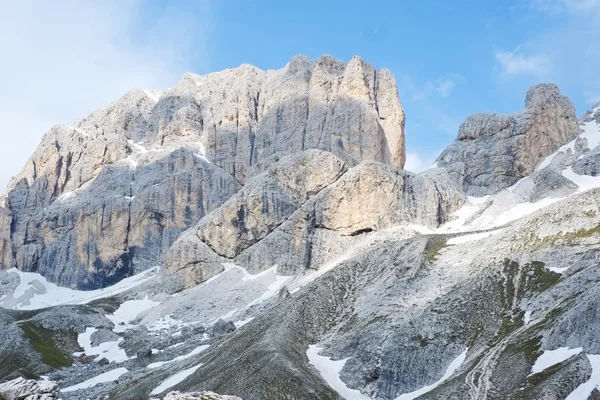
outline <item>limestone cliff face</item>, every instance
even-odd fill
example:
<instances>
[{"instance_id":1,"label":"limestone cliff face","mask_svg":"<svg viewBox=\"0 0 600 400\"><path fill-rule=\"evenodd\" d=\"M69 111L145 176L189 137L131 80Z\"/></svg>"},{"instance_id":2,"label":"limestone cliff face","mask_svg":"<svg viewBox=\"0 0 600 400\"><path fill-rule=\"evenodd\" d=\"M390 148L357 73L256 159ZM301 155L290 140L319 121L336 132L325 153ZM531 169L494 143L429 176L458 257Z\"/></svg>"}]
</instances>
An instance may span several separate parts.
<instances>
[{"instance_id":1,"label":"limestone cliff face","mask_svg":"<svg viewBox=\"0 0 600 400\"><path fill-rule=\"evenodd\" d=\"M404 134L404 115L393 76L386 70L378 71L356 56L347 64L325 55L315 62L299 55L293 59L281 70L263 71L249 65L204 76L188 74L171 90L163 94L156 107L162 111L154 115L140 140L164 143L194 138L205 146L208 159L232 174L239 182L245 182L270 156L280 153L291 153L311 148L329 151L353 165L363 160L380 161L402 167L405 161Z\"/></svg>"},{"instance_id":2,"label":"limestone cliff face","mask_svg":"<svg viewBox=\"0 0 600 400\"><path fill-rule=\"evenodd\" d=\"M11 268L13 264L11 245L10 236L10 230L11 214L9 210L0 206L0 269L4 269Z\"/></svg>"},{"instance_id":3,"label":"limestone cliff face","mask_svg":"<svg viewBox=\"0 0 600 400\"><path fill-rule=\"evenodd\" d=\"M331 177L321 168L330 169L333 174L366 160L402 167L405 159L404 136L404 115L393 76L386 70L378 71L356 56L347 63L324 56L315 61L298 55L281 70L263 71L249 65L204 76L187 74L171 89L159 92L136 89L109 106L94 112L71 126L57 125L44 136L40 145L19 174L11 180L0 211L0 266L40 272L56 283L82 288L94 288L107 285L138 271L163 262L168 249L181 233L217 208L248 183L237 199L254 192L254 188L260 186L268 206L263 210L248 208L250 219L241 216L240 223L247 224L246 235L227 243L230 249L217 249L218 254L230 256L239 252L270 232L309 198L331 182ZM298 158L285 168L271 167L283 156L296 154L309 149L320 149L323 159ZM207 237L220 237L220 242L226 242L227 230L210 224L204 231ZM238 208L233 198L219 213ZM251 219L254 211L271 222ZM295 169L304 171L302 176L296 174Z\"/></svg>"},{"instance_id":4,"label":"limestone cliff face","mask_svg":"<svg viewBox=\"0 0 600 400\"><path fill-rule=\"evenodd\" d=\"M158 264L162 256L181 232L218 206L239 189L239 185L230 175L193 155L189 150L181 149L155 162L133 169L126 165L107 165L88 188L61 196L46 207L29 209L30 188L24 183L9 193L8 202L13 212L12 241L16 249L15 256L16 265L23 270L40 272L53 281L82 288L93 288L114 283L127 276Z\"/></svg>"},{"instance_id":5,"label":"limestone cliff face","mask_svg":"<svg viewBox=\"0 0 600 400\"><path fill-rule=\"evenodd\" d=\"M531 174L542 159L555 151L562 145L576 138L580 131L572 103L552 84L541 84L532 87L527 93L524 110L512 115L504 115L492 113L475 114L466 119L461 126L456 140L440 156L437 161L438 166L446 168L467 194L478 196L495 193L502 189L510 186L520 179Z\"/></svg>"},{"instance_id":6,"label":"limestone cliff face","mask_svg":"<svg viewBox=\"0 0 600 400\"><path fill-rule=\"evenodd\" d=\"M268 172L254 177L234 196L178 239L167 254L167 270L181 273L187 286L192 286L223 270L221 263L234 261L252 272L258 272L276 265L283 274L302 274L320 267L343 253L354 244L360 242L362 234L402 224L418 224L434 228L448 220L450 214L463 204L464 198L443 171L435 171L428 174L416 175L386 164L374 162L364 162L348 170L342 161L328 152L311 150L285 157L272 164Z\"/></svg>"}]
</instances>

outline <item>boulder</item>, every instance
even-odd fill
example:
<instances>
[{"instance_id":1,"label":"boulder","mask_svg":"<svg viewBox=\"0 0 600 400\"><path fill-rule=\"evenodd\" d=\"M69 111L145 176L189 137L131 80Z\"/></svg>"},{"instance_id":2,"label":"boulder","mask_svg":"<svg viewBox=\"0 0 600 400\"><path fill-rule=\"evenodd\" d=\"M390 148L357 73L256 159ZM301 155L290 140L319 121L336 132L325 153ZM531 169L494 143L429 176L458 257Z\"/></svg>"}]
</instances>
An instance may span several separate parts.
<instances>
[{"instance_id":1,"label":"boulder","mask_svg":"<svg viewBox=\"0 0 600 400\"><path fill-rule=\"evenodd\" d=\"M22 377L0 384L0 397L7 400L56 400L60 398L58 385L54 382L45 380L29 380Z\"/></svg>"}]
</instances>

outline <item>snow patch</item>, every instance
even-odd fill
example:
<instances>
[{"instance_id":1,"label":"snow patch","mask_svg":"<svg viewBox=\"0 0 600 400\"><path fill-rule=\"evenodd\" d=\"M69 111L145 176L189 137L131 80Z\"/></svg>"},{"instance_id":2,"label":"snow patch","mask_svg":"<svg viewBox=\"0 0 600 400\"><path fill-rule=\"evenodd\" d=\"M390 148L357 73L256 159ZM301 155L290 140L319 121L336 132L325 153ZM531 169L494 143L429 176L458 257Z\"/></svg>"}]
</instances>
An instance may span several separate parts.
<instances>
[{"instance_id":1,"label":"snow patch","mask_svg":"<svg viewBox=\"0 0 600 400\"><path fill-rule=\"evenodd\" d=\"M57 198L57 201L63 202L76 196L76 194L74 191L70 191L62 194Z\"/></svg>"},{"instance_id":2,"label":"snow patch","mask_svg":"<svg viewBox=\"0 0 600 400\"><path fill-rule=\"evenodd\" d=\"M167 361L158 362L152 363L147 366L147 368L153 369L172 363L184 360L194 356L195 355L199 354L211 346L207 345L202 345L192 350L191 352L184 355L179 356L171 360Z\"/></svg>"},{"instance_id":3,"label":"snow patch","mask_svg":"<svg viewBox=\"0 0 600 400\"><path fill-rule=\"evenodd\" d=\"M74 130L75 132L79 133L84 136L86 137L90 137L90 135L88 134L83 130L79 128L71 126L70 128Z\"/></svg>"},{"instance_id":4,"label":"snow patch","mask_svg":"<svg viewBox=\"0 0 600 400\"><path fill-rule=\"evenodd\" d=\"M276 294L285 284L289 279L294 277L288 276L283 276L277 275L275 277L275 281L268 286L267 291L263 293L260 297L251 302L247 307L251 307L251 306L259 304L267 300Z\"/></svg>"},{"instance_id":5,"label":"snow patch","mask_svg":"<svg viewBox=\"0 0 600 400\"><path fill-rule=\"evenodd\" d=\"M339 360L335 361L328 357L319 355L319 351L323 350L315 345L310 345L306 353L309 359L309 363L317 369L321 376L329 385L334 390L347 400L366 400L371 398L357 390L348 388L344 382L340 379L340 373L348 359Z\"/></svg>"},{"instance_id":6,"label":"snow patch","mask_svg":"<svg viewBox=\"0 0 600 400\"><path fill-rule=\"evenodd\" d=\"M458 231L467 224L467 221L477 213L481 209L481 205L485 203L490 197L489 194L488 196L478 197L467 196L465 205L464 205L458 210L451 214L451 220L447 222L443 225L437 231L443 232L444 231Z\"/></svg>"},{"instance_id":7,"label":"snow patch","mask_svg":"<svg viewBox=\"0 0 600 400\"><path fill-rule=\"evenodd\" d=\"M164 381L157 387L153 391L152 389L151 395L155 395L159 394L181 382L194 373L198 369L203 365L201 364L196 365L190 368L179 372L175 374L168 378Z\"/></svg>"},{"instance_id":8,"label":"snow patch","mask_svg":"<svg viewBox=\"0 0 600 400\"><path fill-rule=\"evenodd\" d=\"M587 400L594 389L600 390L600 355L586 355L592 367L592 372L590 377L588 381L584 383L579 386L572 392L569 395L565 400Z\"/></svg>"},{"instance_id":9,"label":"snow patch","mask_svg":"<svg viewBox=\"0 0 600 400\"><path fill-rule=\"evenodd\" d=\"M255 317L249 317L251 318L247 318L247 319L234 322L234 324L236 327L236 329L238 329L252 321Z\"/></svg>"},{"instance_id":10,"label":"snow patch","mask_svg":"<svg viewBox=\"0 0 600 400\"><path fill-rule=\"evenodd\" d=\"M541 355L537 358L533 366L532 365L531 375L539 373L552 366L562 362L578 354L582 351L582 347L578 348L571 349L567 347L562 347L555 350L547 350Z\"/></svg>"},{"instance_id":11,"label":"snow patch","mask_svg":"<svg viewBox=\"0 0 600 400\"><path fill-rule=\"evenodd\" d=\"M112 315L107 315L107 318L111 320L115 325L114 332L124 332L132 326L131 323L139 314L156 306L162 303L148 299L148 294L143 300L130 300L123 303L120 306Z\"/></svg>"},{"instance_id":12,"label":"snow patch","mask_svg":"<svg viewBox=\"0 0 600 400\"><path fill-rule=\"evenodd\" d=\"M508 223L519 219L556 202L562 199L560 198L545 198L534 203L529 202L519 203L513 207L497 215L482 215L470 224L470 227L474 229L489 229L502 226Z\"/></svg>"},{"instance_id":13,"label":"snow patch","mask_svg":"<svg viewBox=\"0 0 600 400\"><path fill-rule=\"evenodd\" d=\"M78 344L84 349L83 353L89 356L93 355L97 356L94 361L98 361L103 358L105 358L110 362L122 362L128 360L129 358L123 348L119 347L119 344L125 339L120 338L116 341L102 343L95 347L92 346L91 337L98 329L88 327L84 333L78 335ZM73 355L77 356L82 355L82 353L74 353Z\"/></svg>"},{"instance_id":14,"label":"snow patch","mask_svg":"<svg viewBox=\"0 0 600 400\"><path fill-rule=\"evenodd\" d=\"M586 123L582 124L582 133L580 137L587 139L589 149L593 149L599 145L600 145L600 126L595 121L591 121Z\"/></svg>"},{"instance_id":15,"label":"snow patch","mask_svg":"<svg viewBox=\"0 0 600 400\"><path fill-rule=\"evenodd\" d=\"M254 305L259 304L267 300L277 293L285 284L289 280L295 278L291 276L278 275L277 270L278 264L255 275L250 274L245 268L231 263L223 263L224 268L225 268L223 272L207 280L203 285L206 285L226 272L232 269L237 269L242 272L243 275L241 280L242 282L256 280L266 276L269 274L273 274L275 278L275 281L269 285L266 291L259 297L247 305L246 308L252 307ZM231 317L236 310L235 310L230 314L226 314L227 318ZM226 319L224 315L220 318Z\"/></svg>"},{"instance_id":16,"label":"snow patch","mask_svg":"<svg viewBox=\"0 0 600 400\"><path fill-rule=\"evenodd\" d=\"M209 323L211 325L222 319L222 320L226 320L230 318L239 310L236 309L232 309L234 310L231 310L225 314L214 319Z\"/></svg>"},{"instance_id":17,"label":"snow patch","mask_svg":"<svg viewBox=\"0 0 600 400\"><path fill-rule=\"evenodd\" d=\"M501 229L473 234L454 237L448 240L446 244L459 244L468 242L472 241L476 241L493 235L501 232L503 230Z\"/></svg>"},{"instance_id":18,"label":"snow patch","mask_svg":"<svg viewBox=\"0 0 600 400\"><path fill-rule=\"evenodd\" d=\"M200 159L205 162L210 163L206 156L206 150L204 146L201 142L198 142L197 144L199 148L199 152L197 153L193 153L196 158Z\"/></svg>"},{"instance_id":19,"label":"snow patch","mask_svg":"<svg viewBox=\"0 0 600 400\"><path fill-rule=\"evenodd\" d=\"M465 361L468 349L467 348L457 357L452 361L441 378L433 384L426 386L416 391L415 391L401 395L394 400L411 400L431 391L440 385L454 374L454 373L462 364Z\"/></svg>"},{"instance_id":20,"label":"snow patch","mask_svg":"<svg viewBox=\"0 0 600 400\"><path fill-rule=\"evenodd\" d=\"M570 267L571 266L563 267L552 267L546 266L547 269L553 272L560 274L562 274L567 271Z\"/></svg>"},{"instance_id":21,"label":"snow patch","mask_svg":"<svg viewBox=\"0 0 600 400\"><path fill-rule=\"evenodd\" d=\"M60 388L61 392L70 392L82 389L90 388L96 386L97 384L114 381L129 371L125 368L121 367L123 368L118 368L99 375L76 385L61 389Z\"/></svg>"},{"instance_id":22,"label":"snow patch","mask_svg":"<svg viewBox=\"0 0 600 400\"><path fill-rule=\"evenodd\" d=\"M147 89L143 89L143 90L148 97L155 102L159 102L158 101L163 93L160 91L156 91Z\"/></svg>"},{"instance_id":23,"label":"snow patch","mask_svg":"<svg viewBox=\"0 0 600 400\"><path fill-rule=\"evenodd\" d=\"M575 193L579 193L595 188L600 187L600 176L595 177L586 175L579 175L574 172L571 166L562 171L562 175L580 187Z\"/></svg>"},{"instance_id":24,"label":"snow patch","mask_svg":"<svg viewBox=\"0 0 600 400\"><path fill-rule=\"evenodd\" d=\"M135 149L141 154L144 154L148 152L147 148L142 144L145 142L142 142L134 143L133 140L128 140L127 142Z\"/></svg>"},{"instance_id":25,"label":"snow patch","mask_svg":"<svg viewBox=\"0 0 600 400\"><path fill-rule=\"evenodd\" d=\"M524 314L523 321L525 325L528 325L531 320L531 311L526 311Z\"/></svg>"},{"instance_id":26,"label":"snow patch","mask_svg":"<svg viewBox=\"0 0 600 400\"><path fill-rule=\"evenodd\" d=\"M147 327L149 331L154 331L167 330L173 327L180 329L189 324L184 323L183 321L172 318L171 313L157 320L153 323Z\"/></svg>"},{"instance_id":27,"label":"snow patch","mask_svg":"<svg viewBox=\"0 0 600 400\"><path fill-rule=\"evenodd\" d=\"M19 284L12 295L1 300L0 306L10 309L27 310L39 309L53 306L69 304L84 304L97 299L108 297L118 294L137 286L153 278L161 267L155 267L131 277L126 278L114 285L106 288L90 291L80 291L62 287L50 282L40 274L28 272L23 272L15 268L8 269L4 273L14 274L18 275L20 280Z\"/></svg>"}]
</instances>

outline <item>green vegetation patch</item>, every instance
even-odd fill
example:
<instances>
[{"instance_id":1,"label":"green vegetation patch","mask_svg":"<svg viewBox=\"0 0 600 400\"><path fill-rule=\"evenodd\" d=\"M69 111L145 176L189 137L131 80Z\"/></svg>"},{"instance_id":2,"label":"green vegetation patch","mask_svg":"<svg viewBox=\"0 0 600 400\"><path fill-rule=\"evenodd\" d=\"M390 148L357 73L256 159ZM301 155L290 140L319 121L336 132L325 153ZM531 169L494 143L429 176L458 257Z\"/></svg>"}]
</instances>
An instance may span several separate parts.
<instances>
[{"instance_id":1,"label":"green vegetation patch","mask_svg":"<svg viewBox=\"0 0 600 400\"><path fill-rule=\"evenodd\" d=\"M122 302L118 297L114 296L112 297L102 298L86 303L88 304L85 305L97 310L101 310L108 314L114 313L120 306Z\"/></svg>"},{"instance_id":2,"label":"green vegetation patch","mask_svg":"<svg viewBox=\"0 0 600 400\"><path fill-rule=\"evenodd\" d=\"M448 236L446 235L431 235L428 239L424 249L423 254L426 260L431 264L437 261L437 257L442 249L450 245L447 244Z\"/></svg>"},{"instance_id":3,"label":"green vegetation patch","mask_svg":"<svg viewBox=\"0 0 600 400\"><path fill-rule=\"evenodd\" d=\"M545 268L544 262L535 261L523 265L508 259L504 260L503 270L505 277L504 287L502 299L502 303L505 308L511 309L513 304L530 294L542 292L557 284L560 281L561 275Z\"/></svg>"},{"instance_id":4,"label":"green vegetation patch","mask_svg":"<svg viewBox=\"0 0 600 400\"><path fill-rule=\"evenodd\" d=\"M551 236L540 238L534 235L531 235L529 240L528 245L532 250L537 250L555 247L557 241L561 240L561 245L571 246L575 246L579 244L582 239L600 235L600 224L590 229L583 229L583 228L573 232L569 232L561 233Z\"/></svg>"},{"instance_id":5,"label":"green vegetation patch","mask_svg":"<svg viewBox=\"0 0 600 400\"><path fill-rule=\"evenodd\" d=\"M50 367L57 368L71 366L73 362L72 358L61 350L55 339L56 336L61 334L74 335L72 332L57 332L38 326L31 322L27 322L20 324L20 327L26 337L32 345L40 354L43 362Z\"/></svg>"}]
</instances>

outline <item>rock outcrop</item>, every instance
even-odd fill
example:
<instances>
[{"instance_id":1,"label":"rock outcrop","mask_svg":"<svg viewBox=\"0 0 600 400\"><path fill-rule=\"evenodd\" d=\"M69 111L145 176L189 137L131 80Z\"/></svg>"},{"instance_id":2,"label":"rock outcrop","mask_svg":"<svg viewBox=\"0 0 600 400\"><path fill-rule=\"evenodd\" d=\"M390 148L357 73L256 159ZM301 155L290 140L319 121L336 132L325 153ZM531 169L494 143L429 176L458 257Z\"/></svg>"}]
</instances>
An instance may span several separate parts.
<instances>
[{"instance_id":1,"label":"rock outcrop","mask_svg":"<svg viewBox=\"0 0 600 400\"><path fill-rule=\"evenodd\" d=\"M183 393L175 391L169 393L165 396L164 400L243 400L237 396L221 395L217 394L213 392L195 392Z\"/></svg>"},{"instance_id":2,"label":"rock outcrop","mask_svg":"<svg viewBox=\"0 0 600 400\"><path fill-rule=\"evenodd\" d=\"M10 232L10 227L12 216L10 211L6 208L0 207L0 269L7 269L13 267L13 262L11 245Z\"/></svg>"},{"instance_id":3,"label":"rock outcrop","mask_svg":"<svg viewBox=\"0 0 600 400\"><path fill-rule=\"evenodd\" d=\"M106 286L142 270L156 265L181 232L193 225L203 216L215 209L240 188L239 184L227 173L194 155L190 149L180 149L169 154L164 158L133 168L123 163L106 166L86 188L64 194L45 207L30 205L32 189L24 180L8 194L8 205L13 213L12 226L12 243L15 249L16 266L21 270L41 272L50 280L65 285L88 289Z\"/></svg>"},{"instance_id":4,"label":"rock outcrop","mask_svg":"<svg viewBox=\"0 0 600 400\"><path fill-rule=\"evenodd\" d=\"M197 236L220 255L229 258L233 258L248 247L262 239L280 225L307 200L338 179L347 170L344 162L330 153L316 150L311 150L286 157L270 165L268 172L259 175L250 181L235 195L216 211L200 221Z\"/></svg>"},{"instance_id":5,"label":"rock outcrop","mask_svg":"<svg viewBox=\"0 0 600 400\"><path fill-rule=\"evenodd\" d=\"M16 378L14 380L0 384L0 398L8 400L55 400L59 399L59 393L58 386L55 382L39 380L29 380L22 378Z\"/></svg>"},{"instance_id":6,"label":"rock outcrop","mask_svg":"<svg viewBox=\"0 0 600 400\"><path fill-rule=\"evenodd\" d=\"M303 274L309 269L315 269L342 253L362 234L400 224L417 224L434 228L442 224L464 201L464 197L454 186L443 170L432 171L426 174L416 175L386 164L374 162L364 162L346 171L344 163L329 153L312 150L283 158L271 164L268 172L257 176L247 183L241 191L183 235L173 245L167 256L169 270L182 273L187 286L196 284L222 271L221 263L231 260L253 272L259 272L278 264L278 272L286 274Z\"/></svg>"},{"instance_id":7,"label":"rock outcrop","mask_svg":"<svg viewBox=\"0 0 600 400\"><path fill-rule=\"evenodd\" d=\"M521 178L531 174L542 159L555 151L562 145L576 138L580 131L572 103L552 84L541 84L532 87L527 93L524 110L512 115L504 115L492 113L475 114L467 118L460 127L457 139L437 158L437 165L446 169L468 195L480 196L494 193L513 184Z\"/></svg>"}]
</instances>

